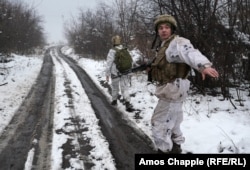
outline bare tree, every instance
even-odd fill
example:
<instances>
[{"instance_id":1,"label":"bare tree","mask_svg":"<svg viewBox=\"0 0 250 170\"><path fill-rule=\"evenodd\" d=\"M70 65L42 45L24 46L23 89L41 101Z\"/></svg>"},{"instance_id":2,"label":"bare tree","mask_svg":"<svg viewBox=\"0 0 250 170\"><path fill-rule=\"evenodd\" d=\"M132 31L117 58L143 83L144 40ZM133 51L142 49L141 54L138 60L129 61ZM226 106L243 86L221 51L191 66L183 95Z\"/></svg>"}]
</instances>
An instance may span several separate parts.
<instances>
[{"instance_id":1,"label":"bare tree","mask_svg":"<svg viewBox=\"0 0 250 170\"><path fill-rule=\"evenodd\" d=\"M140 2L140 0L114 0L115 5L116 9L117 17L117 23L121 32L121 35L124 41L124 43L127 47L129 45L135 34L135 30L137 29L137 14L138 6Z\"/></svg>"},{"instance_id":2,"label":"bare tree","mask_svg":"<svg viewBox=\"0 0 250 170\"><path fill-rule=\"evenodd\" d=\"M73 27L74 25L73 29L68 29L66 30L66 34L68 38L74 45L74 47L77 53L85 54L85 56L88 56L95 59L102 59L106 58L106 57L108 50L111 46L111 36L114 34L115 30L114 23L112 19L113 14L113 10L108 6L104 3L100 4L96 11L93 12L89 10L85 11L82 10L80 11L79 22L74 22Z\"/></svg>"},{"instance_id":3,"label":"bare tree","mask_svg":"<svg viewBox=\"0 0 250 170\"><path fill-rule=\"evenodd\" d=\"M213 62L214 66L220 73L220 81L214 81L208 78L205 82L201 81L200 74L196 71L195 83L203 87L211 87L220 86L224 97L228 96L228 86L237 85L244 80L250 70L248 60L242 61L242 56L249 56L249 44L245 37L249 36L249 0L242 0L238 1L230 0L165 0L114 0L112 6L103 3L95 12L91 11L82 12L78 23L76 29L72 34L75 39L70 41L79 43L75 47L81 47L85 53L91 54L97 58L105 58L107 51L111 46L110 41L111 37L115 34L120 34L123 38L125 45L139 49L147 60L155 54L150 48L151 43L157 35L153 25L153 20L157 15L166 13L172 15L176 18L178 27L177 34L190 39L194 46L197 48ZM244 63L244 70L241 69L243 64ZM101 50L96 51L97 48Z\"/></svg>"},{"instance_id":4,"label":"bare tree","mask_svg":"<svg viewBox=\"0 0 250 170\"><path fill-rule=\"evenodd\" d=\"M11 3L3 0L0 3L0 51L3 53L17 52L18 53L28 53L31 49L39 46L43 46L45 42L43 31L43 29L40 25L42 21L40 17L36 15L36 12L31 9L29 9L20 3Z\"/></svg>"}]
</instances>

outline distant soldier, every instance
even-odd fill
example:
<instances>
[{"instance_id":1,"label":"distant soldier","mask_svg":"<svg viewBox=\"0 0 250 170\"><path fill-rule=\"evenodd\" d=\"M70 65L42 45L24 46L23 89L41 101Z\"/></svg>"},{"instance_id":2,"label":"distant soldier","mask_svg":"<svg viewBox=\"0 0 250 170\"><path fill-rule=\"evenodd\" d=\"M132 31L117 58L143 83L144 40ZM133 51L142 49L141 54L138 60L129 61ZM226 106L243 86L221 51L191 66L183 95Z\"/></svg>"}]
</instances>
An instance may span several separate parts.
<instances>
[{"instance_id":1,"label":"distant soldier","mask_svg":"<svg viewBox=\"0 0 250 170\"><path fill-rule=\"evenodd\" d=\"M130 80L129 75L123 75L121 74L122 70L119 69L124 69L124 71L128 69L131 69L132 65L132 59L126 48L125 49L121 43L121 37L117 35L112 37L112 40L113 48L110 49L107 56L106 78L108 82L111 75L112 83L112 100L111 104L115 106L117 105L117 103L119 92L119 88L125 102L126 110L130 112L133 111L132 105L130 103L130 95L128 91L129 86L130 84ZM118 60L117 57L118 52L119 54L123 54L123 51L126 55L124 56L125 60ZM120 64L119 61L123 63ZM122 55L120 56L123 57Z\"/></svg>"}]
</instances>

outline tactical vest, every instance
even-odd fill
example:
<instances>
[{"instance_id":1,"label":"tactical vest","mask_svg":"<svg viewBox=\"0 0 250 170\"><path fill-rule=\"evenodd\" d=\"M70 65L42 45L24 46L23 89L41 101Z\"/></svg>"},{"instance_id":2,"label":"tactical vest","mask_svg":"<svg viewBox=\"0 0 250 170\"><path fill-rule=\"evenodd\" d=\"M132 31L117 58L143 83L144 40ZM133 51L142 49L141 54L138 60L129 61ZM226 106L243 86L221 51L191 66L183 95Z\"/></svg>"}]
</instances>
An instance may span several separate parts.
<instances>
[{"instance_id":1,"label":"tactical vest","mask_svg":"<svg viewBox=\"0 0 250 170\"><path fill-rule=\"evenodd\" d=\"M183 63L169 63L166 59L165 52L168 47L170 43L174 38L175 37L174 34L171 38L166 41L162 47L161 46L158 52L157 51L156 57L151 66L151 72L152 80L154 83L155 81L157 85L161 85L172 82L177 78L183 78L183 79L187 78L190 68L187 64Z\"/></svg>"}]
</instances>

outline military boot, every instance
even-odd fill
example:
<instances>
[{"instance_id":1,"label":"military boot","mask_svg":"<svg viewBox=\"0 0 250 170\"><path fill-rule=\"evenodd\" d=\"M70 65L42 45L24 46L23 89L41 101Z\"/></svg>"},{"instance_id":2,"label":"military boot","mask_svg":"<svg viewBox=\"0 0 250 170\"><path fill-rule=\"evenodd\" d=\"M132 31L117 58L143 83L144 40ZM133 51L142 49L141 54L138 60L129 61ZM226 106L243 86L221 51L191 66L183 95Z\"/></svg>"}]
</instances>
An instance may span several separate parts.
<instances>
[{"instance_id":1,"label":"military boot","mask_svg":"<svg viewBox=\"0 0 250 170\"><path fill-rule=\"evenodd\" d=\"M134 110L131 104L129 104L131 103L126 101L125 103L126 109L126 111L130 112L134 111Z\"/></svg>"},{"instance_id":2,"label":"military boot","mask_svg":"<svg viewBox=\"0 0 250 170\"><path fill-rule=\"evenodd\" d=\"M171 151L169 152L172 154L181 154L182 152L181 146L175 143L173 143L173 147Z\"/></svg>"},{"instance_id":3,"label":"military boot","mask_svg":"<svg viewBox=\"0 0 250 170\"><path fill-rule=\"evenodd\" d=\"M111 105L116 106L117 106L117 100L113 100L111 103Z\"/></svg>"}]
</instances>

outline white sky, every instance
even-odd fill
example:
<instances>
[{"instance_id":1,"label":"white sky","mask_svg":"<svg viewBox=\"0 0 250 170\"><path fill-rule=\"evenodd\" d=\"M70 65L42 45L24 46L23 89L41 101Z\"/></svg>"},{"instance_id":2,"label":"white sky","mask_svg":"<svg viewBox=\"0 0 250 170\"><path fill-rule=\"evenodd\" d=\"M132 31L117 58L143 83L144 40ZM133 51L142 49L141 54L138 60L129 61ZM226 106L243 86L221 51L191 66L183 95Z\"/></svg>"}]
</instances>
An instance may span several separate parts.
<instances>
[{"instance_id":1,"label":"white sky","mask_svg":"<svg viewBox=\"0 0 250 170\"><path fill-rule=\"evenodd\" d=\"M247 91L240 91L240 95L243 100L244 106L240 106L240 103L236 101L237 97L235 90L229 90L234 97L232 100L237 107L235 110L229 100L221 101L222 96L215 97L198 95L189 96L183 107L184 111L184 120L181 127L186 140L182 147L183 151L190 151L194 153L250 153L250 116L249 112L250 108L250 98ZM66 131L74 130L69 126L65 127L64 125L69 123L71 115L69 113L67 105L69 99L65 93L67 91L63 85L66 79L70 83L69 86L71 88L73 96L71 101L75 107L77 116L87 118L82 125L90 130L82 133L84 136L88 137L93 148L89 157L95 164L93 170L108 169L115 170L113 158L108 148L108 143L98 127L98 121L83 88L72 69L63 61L59 62L55 59L55 55L52 55L55 63L56 82L54 124L54 129L52 147L52 157L51 162L52 170L60 169L62 161L61 156L62 151L61 147L68 139L72 139L73 145L77 148L78 144L72 135L54 133L58 129L63 129ZM30 88L35 81L41 67L42 61L42 57L26 57L15 55L12 62L5 64L0 64L0 68L9 68L1 71L0 80L0 116L0 134L7 125L27 94ZM130 125L138 129L146 134L151 138L151 126L150 121L154 108L157 103L157 97L150 95L155 89L153 85L147 85L146 76L140 73L132 75L132 84L130 88L130 93L136 94L130 99L135 109L141 109L140 119L135 119L135 113L129 113L125 111L125 106L119 102L117 107L123 114L124 118L131 122ZM73 53L70 48L64 48L64 53L70 56L77 61L79 65L87 72L103 93L107 96L108 100L112 99L108 93L107 89L102 87L98 81L105 80L105 76L104 71L106 62L102 61L94 61L90 59L81 58ZM77 157L69 159L73 169L79 169L83 167L81 159ZM25 170L30 170L33 158L34 148L32 148L27 158ZM136 58L136 52L132 55Z\"/></svg>"},{"instance_id":2,"label":"white sky","mask_svg":"<svg viewBox=\"0 0 250 170\"><path fill-rule=\"evenodd\" d=\"M44 27L47 38L49 43L57 43L60 41L65 41L63 30L64 27L63 24L68 21L72 18L72 16L76 17L78 12L79 12L79 9L92 9L96 7L99 0L10 0L13 1L19 1L27 3L28 5L38 11L40 16L43 16L44 22Z\"/></svg>"}]
</instances>

